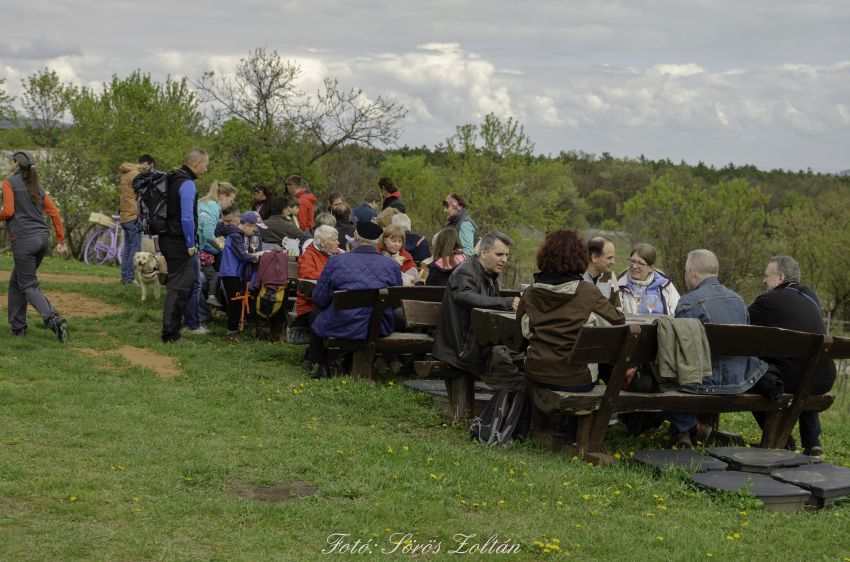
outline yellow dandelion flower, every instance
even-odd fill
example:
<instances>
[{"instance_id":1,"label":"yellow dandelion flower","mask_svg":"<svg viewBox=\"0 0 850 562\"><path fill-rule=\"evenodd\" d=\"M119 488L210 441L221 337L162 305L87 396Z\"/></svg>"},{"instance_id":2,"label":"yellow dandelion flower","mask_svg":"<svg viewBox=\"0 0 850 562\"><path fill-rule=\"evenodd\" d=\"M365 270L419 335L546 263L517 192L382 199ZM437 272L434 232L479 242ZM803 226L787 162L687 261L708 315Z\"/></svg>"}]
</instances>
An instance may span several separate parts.
<instances>
[{"instance_id":1,"label":"yellow dandelion flower","mask_svg":"<svg viewBox=\"0 0 850 562\"><path fill-rule=\"evenodd\" d=\"M504 500L500 500L499 502L500 504L504 504L505 502Z\"/></svg>"},{"instance_id":2,"label":"yellow dandelion flower","mask_svg":"<svg viewBox=\"0 0 850 562\"><path fill-rule=\"evenodd\" d=\"M432 479L436 479L437 478L435 474L430 474L430 476Z\"/></svg>"},{"instance_id":3,"label":"yellow dandelion flower","mask_svg":"<svg viewBox=\"0 0 850 562\"><path fill-rule=\"evenodd\" d=\"M408 449L409 451L408 446L405 446L403 447L404 451L408 451Z\"/></svg>"},{"instance_id":4,"label":"yellow dandelion flower","mask_svg":"<svg viewBox=\"0 0 850 562\"><path fill-rule=\"evenodd\" d=\"M388 447L388 453L393 453L392 447Z\"/></svg>"},{"instance_id":5,"label":"yellow dandelion flower","mask_svg":"<svg viewBox=\"0 0 850 562\"><path fill-rule=\"evenodd\" d=\"M660 537L656 537L658 540L663 541L663 538L659 536Z\"/></svg>"},{"instance_id":6,"label":"yellow dandelion flower","mask_svg":"<svg viewBox=\"0 0 850 562\"><path fill-rule=\"evenodd\" d=\"M69 498L71 502L73 502L77 500L77 497L76 496L72 496Z\"/></svg>"},{"instance_id":7,"label":"yellow dandelion flower","mask_svg":"<svg viewBox=\"0 0 850 562\"><path fill-rule=\"evenodd\" d=\"M553 542L557 544L559 544L559 539L554 539L553 537L552 542Z\"/></svg>"},{"instance_id":8,"label":"yellow dandelion flower","mask_svg":"<svg viewBox=\"0 0 850 562\"><path fill-rule=\"evenodd\" d=\"M733 536L736 538L740 538L740 534L734 534Z\"/></svg>"}]
</instances>

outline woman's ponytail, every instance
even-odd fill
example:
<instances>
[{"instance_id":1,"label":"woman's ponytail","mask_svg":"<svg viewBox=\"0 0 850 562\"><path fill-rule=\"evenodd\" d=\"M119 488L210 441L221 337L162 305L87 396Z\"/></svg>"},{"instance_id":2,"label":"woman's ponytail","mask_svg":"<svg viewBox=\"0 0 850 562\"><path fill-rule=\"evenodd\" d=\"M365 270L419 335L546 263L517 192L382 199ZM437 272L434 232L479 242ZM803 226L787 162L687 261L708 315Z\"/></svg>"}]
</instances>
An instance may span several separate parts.
<instances>
[{"instance_id":1,"label":"woman's ponytail","mask_svg":"<svg viewBox=\"0 0 850 562\"><path fill-rule=\"evenodd\" d=\"M34 165L27 168L22 168L22 178L26 186L30 199L34 205L39 205L41 202L41 188L39 182L38 174Z\"/></svg>"}]
</instances>

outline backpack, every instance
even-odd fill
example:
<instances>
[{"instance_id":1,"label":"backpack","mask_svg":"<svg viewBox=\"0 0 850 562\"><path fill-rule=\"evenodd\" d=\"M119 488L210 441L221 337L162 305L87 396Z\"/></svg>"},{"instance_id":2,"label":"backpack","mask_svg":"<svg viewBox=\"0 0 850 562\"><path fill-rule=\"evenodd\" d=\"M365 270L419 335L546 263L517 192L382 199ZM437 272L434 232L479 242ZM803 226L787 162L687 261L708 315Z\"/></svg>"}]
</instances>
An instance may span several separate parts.
<instances>
[{"instance_id":1,"label":"backpack","mask_svg":"<svg viewBox=\"0 0 850 562\"><path fill-rule=\"evenodd\" d=\"M274 289L268 287L263 285L257 297L256 306L256 313L261 317L265 319L269 319L278 313L283 305L286 286L282 285Z\"/></svg>"},{"instance_id":2,"label":"backpack","mask_svg":"<svg viewBox=\"0 0 850 562\"><path fill-rule=\"evenodd\" d=\"M185 172L179 171L167 173L152 168L138 174L134 179L132 185L138 204L138 219L142 231L149 236L165 235L167 227L167 189L170 182L178 175L183 175L188 178Z\"/></svg>"},{"instance_id":3,"label":"backpack","mask_svg":"<svg viewBox=\"0 0 850 562\"><path fill-rule=\"evenodd\" d=\"M521 391L513 391L509 388L504 387L490 399L479 417L472 422L469 428L471 440L477 440L479 444L485 444L491 446L500 445L507 449L514 441L521 442L527 437L530 425L530 405L526 394Z\"/></svg>"}]
</instances>

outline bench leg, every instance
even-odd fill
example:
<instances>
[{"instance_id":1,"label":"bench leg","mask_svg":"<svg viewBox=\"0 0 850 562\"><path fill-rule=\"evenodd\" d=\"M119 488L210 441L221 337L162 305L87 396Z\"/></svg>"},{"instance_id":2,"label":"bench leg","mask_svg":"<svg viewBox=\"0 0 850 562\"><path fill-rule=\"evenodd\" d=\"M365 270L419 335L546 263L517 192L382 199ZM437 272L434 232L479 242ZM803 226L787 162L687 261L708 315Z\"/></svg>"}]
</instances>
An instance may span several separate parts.
<instances>
[{"instance_id":1,"label":"bench leg","mask_svg":"<svg viewBox=\"0 0 850 562\"><path fill-rule=\"evenodd\" d=\"M765 418L760 447L763 448L784 448L785 442L780 445L776 443L779 428L783 415L782 411L778 411L774 412L765 412Z\"/></svg>"},{"instance_id":2,"label":"bench leg","mask_svg":"<svg viewBox=\"0 0 850 562\"><path fill-rule=\"evenodd\" d=\"M465 423L474 418L474 376L470 374L465 374L460 377L451 380L452 388L450 395L451 400L450 404L452 415L452 422L453 428L463 421Z\"/></svg>"},{"instance_id":3,"label":"bench leg","mask_svg":"<svg viewBox=\"0 0 850 562\"><path fill-rule=\"evenodd\" d=\"M352 377L356 380L370 378L375 351L375 347L371 347L371 346L355 351L352 356Z\"/></svg>"},{"instance_id":4,"label":"bench leg","mask_svg":"<svg viewBox=\"0 0 850 562\"><path fill-rule=\"evenodd\" d=\"M563 451L569 455L576 456L583 460L596 466L608 466L617 464L617 459L609 455L604 454L596 450L591 450L592 444L592 433L597 412L596 414L581 416L578 417L577 440L575 446L570 443L562 448Z\"/></svg>"}]
</instances>

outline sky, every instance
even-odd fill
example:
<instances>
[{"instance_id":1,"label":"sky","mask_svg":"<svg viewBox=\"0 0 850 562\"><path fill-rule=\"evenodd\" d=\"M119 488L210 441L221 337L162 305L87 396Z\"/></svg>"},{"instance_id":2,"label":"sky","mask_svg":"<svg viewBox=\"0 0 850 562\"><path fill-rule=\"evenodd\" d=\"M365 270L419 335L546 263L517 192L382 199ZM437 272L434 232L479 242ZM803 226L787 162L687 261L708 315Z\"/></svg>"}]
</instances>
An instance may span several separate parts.
<instances>
[{"instance_id":1,"label":"sky","mask_svg":"<svg viewBox=\"0 0 850 562\"><path fill-rule=\"evenodd\" d=\"M370 99L389 94L409 110L399 145L432 146L452 135L458 125L480 123L486 114L519 120L541 154L572 150L621 157L701 161L709 165L752 164L758 167L833 172L850 168L850 2L833 0L807 2L776 0L652 0L470 1L286 0L276 2L204 0L90 3L73 0L31 0L0 33L0 75L9 94L20 95L20 80L48 66L67 82L97 88L114 74L125 76L137 68L161 80L167 76L195 78L207 70L231 75L248 52L260 46L300 63L304 73L298 86L314 95L325 77L337 79L343 88L358 88Z\"/></svg>"}]
</instances>

